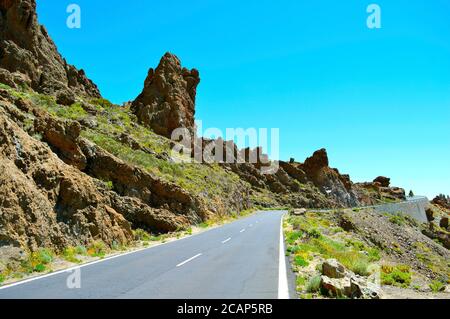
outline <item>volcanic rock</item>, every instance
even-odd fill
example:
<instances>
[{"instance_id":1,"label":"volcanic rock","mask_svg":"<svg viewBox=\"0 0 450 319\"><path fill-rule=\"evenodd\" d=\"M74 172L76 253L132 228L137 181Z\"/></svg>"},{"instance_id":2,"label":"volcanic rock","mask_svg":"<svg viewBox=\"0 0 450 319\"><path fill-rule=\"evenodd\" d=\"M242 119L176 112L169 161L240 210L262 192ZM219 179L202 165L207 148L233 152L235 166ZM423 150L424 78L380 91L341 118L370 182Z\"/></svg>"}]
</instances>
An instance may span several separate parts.
<instances>
[{"instance_id":1,"label":"volcanic rock","mask_svg":"<svg viewBox=\"0 0 450 319\"><path fill-rule=\"evenodd\" d=\"M382 187L389 187L390 185L390 178L384 177L385 176L380 176L376 178L375 178L373 182L376 183L380 183L378 184Z\"/></svg>"},{"instance_id":2,"label":"volcanic rock","mask_svg":"<svg viewBox=\"0 0 450 319\"><path fill-rule=\"evenodd\" d=\"M162 58L156 70L151 68L145 81L143 91L132 104L131 108L141 123L150 128L156 133L166 137L170 138L173 131L177 128L186 128L192 135L194 132L194 124L196 89L200 81L199 72L195 69L190 70L182 68L180 60L174 55L170 53L166 53Z\"/></svg>"},{"instance_id":3,"label":"volcanic rock","mask_svg":"<svg viewBox=\"0 0 450 319\"><path fill-rule=\"evenodd\" d=\"M31 87L36 91L48 94L55 94L60 91L70 90L79 95L94 97L101 97L96 85L86 77L83 70L78 70L74 67L66 63L59 53L54 43L50 38L45 28L38 23L35 0L1 0L0 5L0 69L0 80L13 87L17 84L18 74L22 74L22 78L27 78Z\"/></svg>"}]
</instances>

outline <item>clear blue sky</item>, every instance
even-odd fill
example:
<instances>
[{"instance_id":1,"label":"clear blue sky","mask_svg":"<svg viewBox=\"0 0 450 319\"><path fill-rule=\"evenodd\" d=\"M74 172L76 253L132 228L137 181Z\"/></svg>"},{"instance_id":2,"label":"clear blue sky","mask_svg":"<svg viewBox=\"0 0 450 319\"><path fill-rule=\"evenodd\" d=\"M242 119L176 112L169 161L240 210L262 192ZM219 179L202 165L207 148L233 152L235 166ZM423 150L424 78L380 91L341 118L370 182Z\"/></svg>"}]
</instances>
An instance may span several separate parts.
<instances>
[{"instance_id":1,"label":"clear blue sky","mask_svg":"<svg viewBox=\"0 0 450 319\"><path fill-rule=\"evenodd\" d=\"M254 127L280 128L281 145L280 159L292 157L302 161L315 150L324 147L328 149L331 165L350 175L354 181L370 180L379 175L391 176L394 184L430 196L450 192L450 0L385 0L381 1L269 0L135 0L129 1L107 0L38 0L39 20L47 29L68 62L86 70L89 77L97 83L105 97L117 103L133 99L141 90L149 67L155 67L166 50L177 54L185 66L199 69L202 81L198 89L197 118L202 120L204 126L221 128ZM382 30L371 30L366 27L366 7L374 1L382 8ZM82 10L82 28L78 30L66 28L66 6L71 3L78 3Z\"/></svg>"}]
</instances>

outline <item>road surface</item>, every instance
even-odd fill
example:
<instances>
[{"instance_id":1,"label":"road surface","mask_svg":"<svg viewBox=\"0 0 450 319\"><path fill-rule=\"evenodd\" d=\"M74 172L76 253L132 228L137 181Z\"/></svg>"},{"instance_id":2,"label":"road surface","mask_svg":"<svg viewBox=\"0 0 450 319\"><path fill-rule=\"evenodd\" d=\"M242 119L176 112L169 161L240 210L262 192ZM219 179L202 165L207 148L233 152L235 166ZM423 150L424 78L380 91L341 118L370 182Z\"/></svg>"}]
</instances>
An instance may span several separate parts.
<instances>
[{"instance_id":1,"label":"road surface","mask_svg":"<svg viewBox=\"0 0 450 319\"><path fill-rule=\"evenodd\" d=\"M41 299L54 298L58 299L117 298L184 299L237 299L241 298L256 299L272 299L293 297L293 285L292 274L289 274L289 265L284 256L283 242L280 235L283 211L267 211L258 213L226 225L193 236L140 251L82 266L76 271L64 271L16 284L12 286L0 287L0 298L12 298Z\"/></svg>"}]
</instances>

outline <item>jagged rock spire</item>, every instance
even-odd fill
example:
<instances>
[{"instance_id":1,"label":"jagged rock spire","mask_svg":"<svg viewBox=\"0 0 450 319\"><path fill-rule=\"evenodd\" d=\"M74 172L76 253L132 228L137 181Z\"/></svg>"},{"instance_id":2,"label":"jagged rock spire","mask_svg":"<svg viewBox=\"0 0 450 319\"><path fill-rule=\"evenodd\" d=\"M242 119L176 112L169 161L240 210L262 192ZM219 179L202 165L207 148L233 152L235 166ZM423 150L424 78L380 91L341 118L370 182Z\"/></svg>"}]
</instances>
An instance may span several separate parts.
<instances>
[{"instance_id":1,"label":"jagged rock spire","mask_svg":"<svg viewBox=\"0 0 450 319\"><path fill-rule=\"evenodd\" d=\"M160 63L156 69L151 68L145 81L143 91L132 104L132 109L141 123L150 128L156 133L170 138L172 131L177 128L182 127L189 129L193 133L194 126L196 88L200 81L199 72L195 69L190 70L182 67L179 59L174 55L170 53L166 53L161 59Z\"/></svg>"}]
</instances>

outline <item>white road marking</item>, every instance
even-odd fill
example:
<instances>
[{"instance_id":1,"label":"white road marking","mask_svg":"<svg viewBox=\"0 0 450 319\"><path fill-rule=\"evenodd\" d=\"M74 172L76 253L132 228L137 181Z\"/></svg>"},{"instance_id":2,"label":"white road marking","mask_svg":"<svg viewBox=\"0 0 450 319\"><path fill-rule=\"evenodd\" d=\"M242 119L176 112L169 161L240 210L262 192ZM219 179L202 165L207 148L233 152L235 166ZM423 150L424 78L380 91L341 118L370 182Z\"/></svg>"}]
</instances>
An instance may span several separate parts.
<instances>
[{"instance_id":1,"label":"white road marking","mask_svg":"<svg viewBox=\"0 0 450 319\"><path fill-rule=\"evenodd\" d=\"M285 249L284 245L283 226L283 217L281 218L280 229L279 254L279 268L278 291L278 299L289 299L289 290L288 285L286 265L285 258Z\"/></svg>"},{"instance_id":2,"label":"white road marking","mask_svg":"<svg viewBox=\"0 0 450 319\"><path fill-rule=\"evenodd\" d=\"M246 231L245 227L244 229L243 229L239 232L242 233Z\"/></svg>"},{"instance_id":3,"label":"white road marking","mask_svg":"<svg viewBox=\"0 0 450 319\"><path fill-rule=\"evenodd\" d=\"M223 241L222 240L222 244L224 244L231 240L231 237L227 239Z\"/></svg>"},{"instance_id":4,"label":"white road marking","mask_svg":"<svg viewBox=\"0 0 450 319\"><path fill-rule=\"evenodd\" d=\"M253 227L253 224L250 224L249 227Z\"/></svg>"},{"instance_id":5,"label":"white road marking","mask_svg":"<svg viewBox=\"0 0 450 319\"><path fill-rule=\"evenodd\" d=\"M201 256L203 254L201 253L198 254L182 262L177 265L176 266L176 267L180 267L189 262Z\"/></svg>"}]
</instances>

